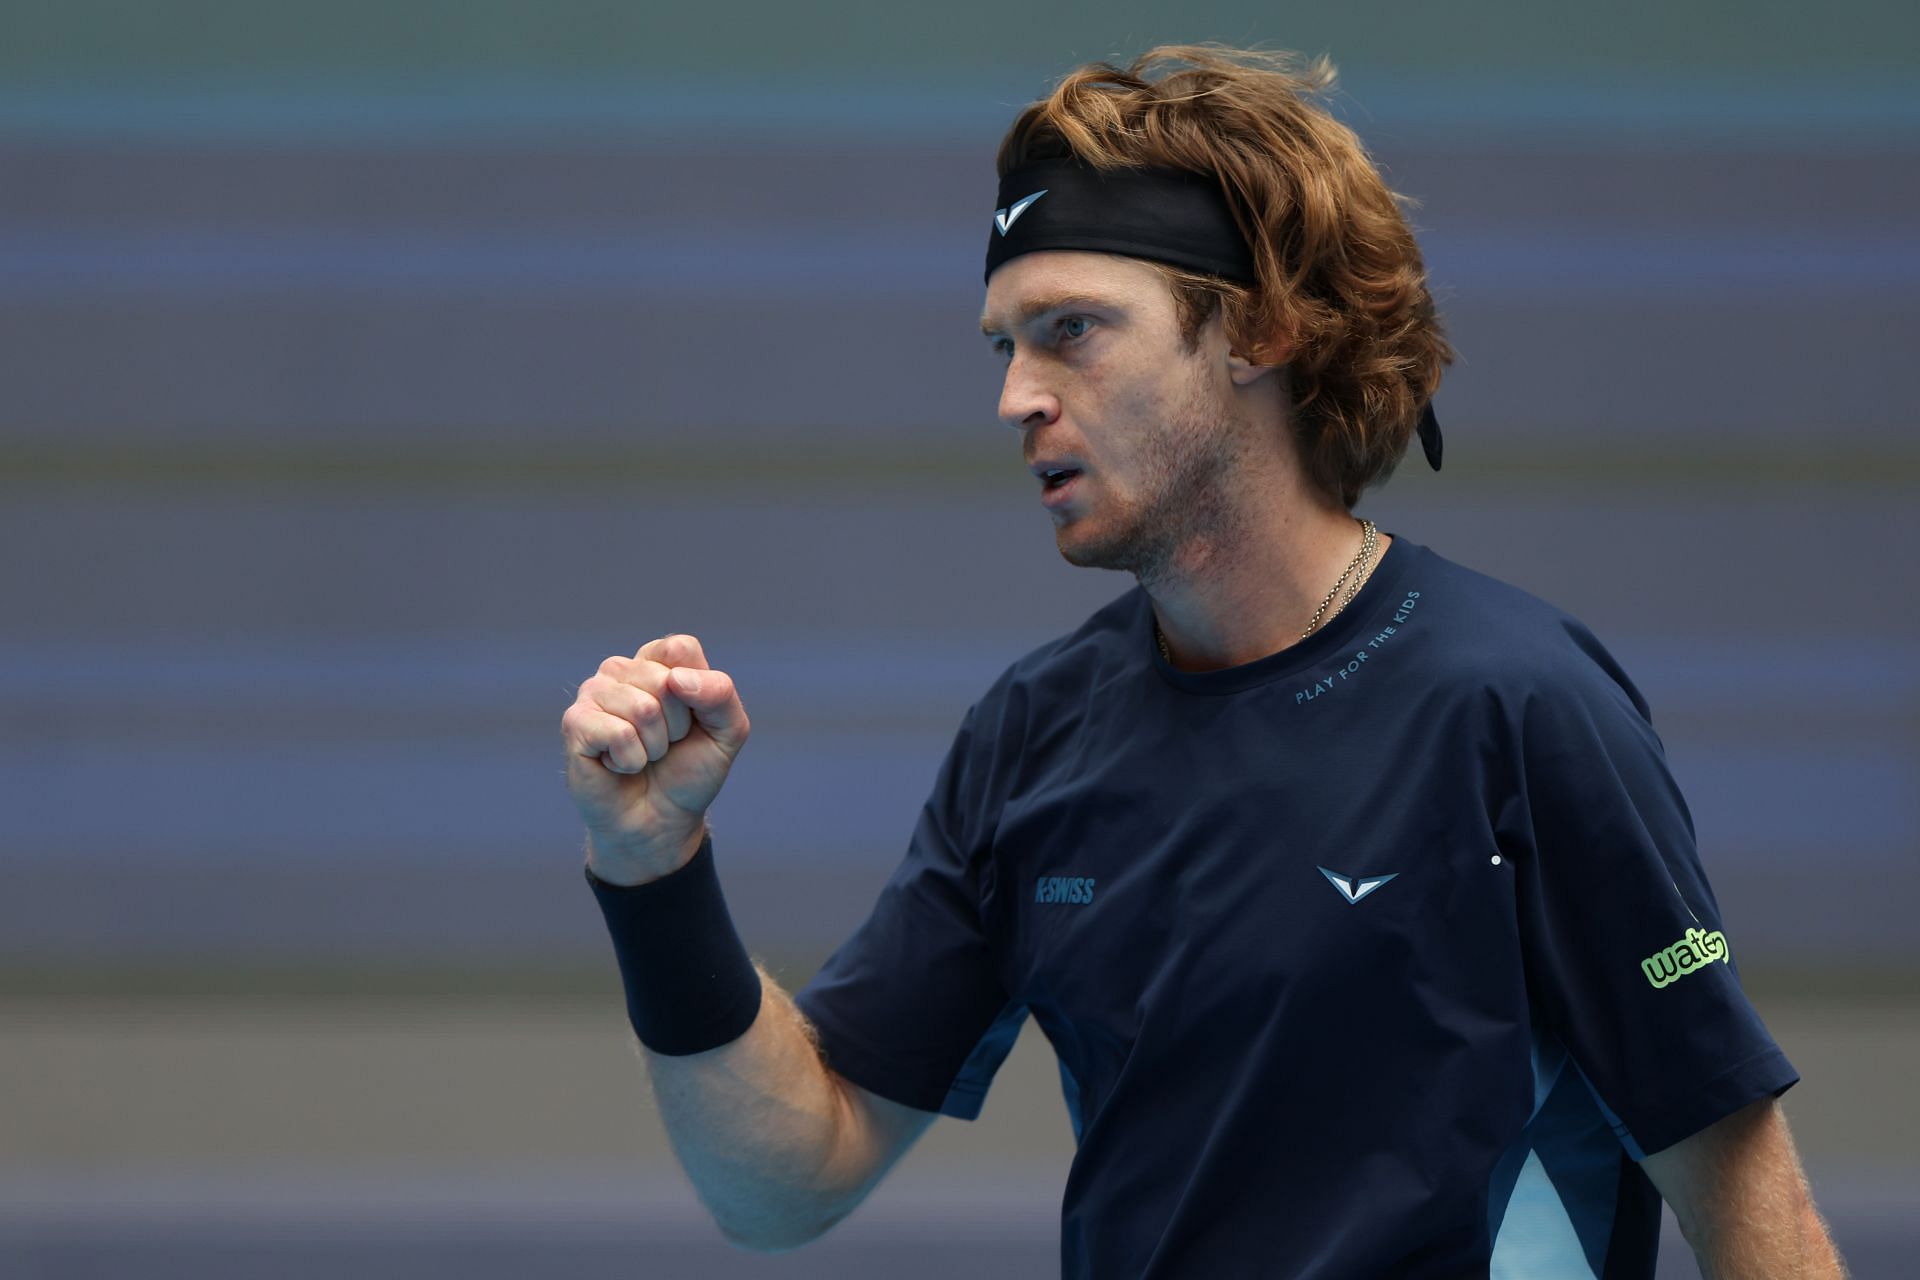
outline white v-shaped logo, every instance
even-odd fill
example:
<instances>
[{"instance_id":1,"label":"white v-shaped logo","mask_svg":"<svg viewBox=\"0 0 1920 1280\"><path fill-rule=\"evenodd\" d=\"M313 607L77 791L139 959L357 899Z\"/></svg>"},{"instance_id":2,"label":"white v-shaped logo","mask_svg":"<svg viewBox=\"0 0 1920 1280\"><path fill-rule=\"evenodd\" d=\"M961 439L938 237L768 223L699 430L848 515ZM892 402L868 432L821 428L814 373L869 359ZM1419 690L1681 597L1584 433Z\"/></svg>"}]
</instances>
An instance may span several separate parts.
<instances>
[{"instance_id":1,"label":"white v-shaped logo","mask_svg":"<svg viewBox=\"0 0 1920 1280\"><path fill-rule=\"evenodd\" d=\"M1048 192L1044 189L1022 199L1008 208L995 211L994 220L1000 234L1004 237L1008 232L1015 221L1036 201Z\"/></svg>"},{"instance_id":2,"label":"white v-shaped logo","mask_svg":"<svg viewBox=\"0 0 1920 1280\"><path fill-rule=\"evenodd\" d=\"M1360 879L1356 882L1356 878L1342 875L1324 867L1318 868L1350 904L1356 904L1363 898L1398 875L1398 873Z\"/></svg>"}]
</instances>

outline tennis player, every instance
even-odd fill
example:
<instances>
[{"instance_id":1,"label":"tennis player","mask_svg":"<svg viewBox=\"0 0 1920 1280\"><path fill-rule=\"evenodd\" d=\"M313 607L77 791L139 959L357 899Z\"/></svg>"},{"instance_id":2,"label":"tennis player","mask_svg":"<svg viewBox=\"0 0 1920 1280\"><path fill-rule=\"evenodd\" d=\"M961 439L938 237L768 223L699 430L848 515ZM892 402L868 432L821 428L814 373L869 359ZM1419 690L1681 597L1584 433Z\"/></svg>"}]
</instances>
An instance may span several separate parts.
<instances>
[{"instance_id":1,"label":"tennis player","mask_svg":"<svg viewBox=\"0 0 1920 1280\"><path fill-rule=\"evenodd\" d=\"M760 1251L797 1247L846 1217L939 1114L970 1120L1028 1016L1053 1046L1077 1148L1061 1201L1063 1277L1587 1277L1652 1277L1663 1197L1710 1277L1842 1276L1775 1098L1800 1078L1741 990L1738 933L1721 916L1645 698L1591 629L1555 606L1351 512L1418 439L1433 469L1443 456L1431 399L1451 358L1403 212L1358 141L1320 105L1334 70L1284 53L1192 44L1080 68L1020 114L1001 144L985 261L984 335L1006 363L998 416L1015 432L1066 561L1133 574L1135 586L1009 666L965 712L898 866L865 921L793 998L747 955L723 903L706 815L750 733L737 688L690 634L667 635L603 664L562 717L570 789L588 830L586 874L612 936L635 1031L675 1150L727 1239Z\"/></svg>"}]
</instances>

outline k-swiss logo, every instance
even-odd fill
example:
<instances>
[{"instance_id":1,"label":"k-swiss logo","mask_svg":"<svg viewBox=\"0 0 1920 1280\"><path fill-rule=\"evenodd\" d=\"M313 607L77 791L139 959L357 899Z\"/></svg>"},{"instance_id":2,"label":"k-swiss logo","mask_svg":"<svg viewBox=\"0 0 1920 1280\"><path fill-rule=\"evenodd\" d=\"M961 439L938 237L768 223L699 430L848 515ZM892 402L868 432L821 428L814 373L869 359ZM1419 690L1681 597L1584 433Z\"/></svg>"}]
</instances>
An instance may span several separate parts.
<instances>
[{"instance_id":1,"label":"k-swiss logo","mask_svg":"<svg viewBox=\"0 0 1920 1280\"><path fill-rule=\"evenodd\" d=\"M1323 867L1318 867L1321 872L1350 904L1356 904L1400 873L1394 873L1361 879L1341 874Z\"/></svg>"},{"instance_id":2,"label":"k-swiss logo","mask_svg":"<svg viewBox=\"0 0 1920 1280\"><path fill-rule=\"evenodd\" d=\"M994 220L999 233L1004 237L1013 225L1030 206L1048 192L1044 189L1022 199L1008 208L996 210L994 214Z\"/></svg>"},{"instance_id":3,"label":"k-swiss logo","mask_svg":"<svg viewBox=\"0 0 1920 1280\"><path fill-rule=\"evenodd\" d=\"M1064 903L1085 904L1093 902L1095 877L1044 876L1037 879L1034 901L1038 903Z\"/></svg>"}]
</instances>

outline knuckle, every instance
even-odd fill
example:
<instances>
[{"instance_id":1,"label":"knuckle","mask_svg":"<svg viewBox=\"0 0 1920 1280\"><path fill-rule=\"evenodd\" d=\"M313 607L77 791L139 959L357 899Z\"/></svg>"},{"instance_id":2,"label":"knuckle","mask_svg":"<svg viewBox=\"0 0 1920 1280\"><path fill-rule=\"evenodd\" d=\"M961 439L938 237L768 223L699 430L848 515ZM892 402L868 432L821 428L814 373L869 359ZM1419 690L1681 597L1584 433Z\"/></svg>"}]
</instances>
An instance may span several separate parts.
<instances>
[{"instance_id":1,"label":"knuckle","mask_svg":"<svg viewBox=\"0 0 1920 1280\"><path fill-rule=\"evenodd\" d=\"M623 673L626 664L629 660L617 655L613 655L605 658L598 668L598 674L616 679Z\"/></svg>"}]
</instances>

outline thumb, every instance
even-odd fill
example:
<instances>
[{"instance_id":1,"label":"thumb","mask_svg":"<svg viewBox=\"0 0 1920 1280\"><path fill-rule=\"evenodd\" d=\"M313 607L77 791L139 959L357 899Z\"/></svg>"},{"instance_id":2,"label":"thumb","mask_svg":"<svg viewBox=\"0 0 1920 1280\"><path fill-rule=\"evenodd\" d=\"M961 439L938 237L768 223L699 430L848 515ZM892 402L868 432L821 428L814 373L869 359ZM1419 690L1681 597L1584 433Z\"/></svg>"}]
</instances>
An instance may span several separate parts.
<instances>
[{"instance_id":1,"label":"thumb","mask_svg":"<svg viewBox=\"0 0 1920 1280\"><path fill-rule=\"evenodd\" d=\"M747 737L748 721L731 677L722 671L687 667L672 667L668 677L670 689L689 709L698 723L730 755L735 754Z\"/></svg>"}]
</instances>

